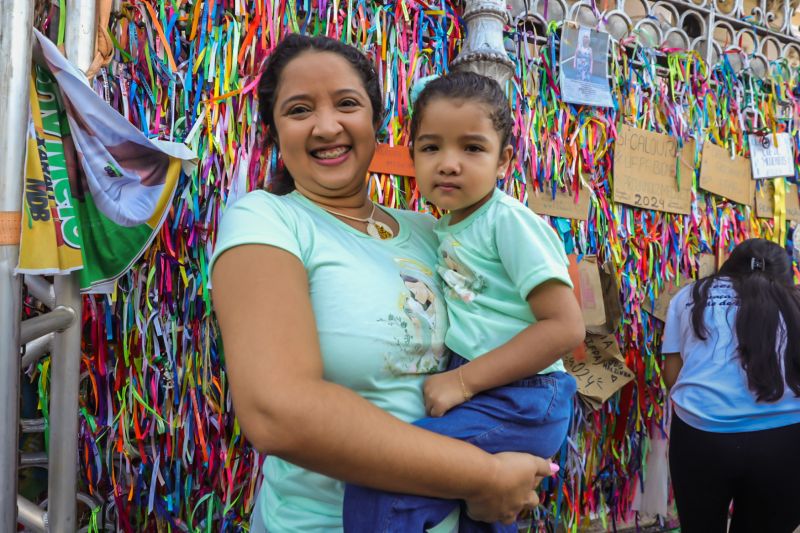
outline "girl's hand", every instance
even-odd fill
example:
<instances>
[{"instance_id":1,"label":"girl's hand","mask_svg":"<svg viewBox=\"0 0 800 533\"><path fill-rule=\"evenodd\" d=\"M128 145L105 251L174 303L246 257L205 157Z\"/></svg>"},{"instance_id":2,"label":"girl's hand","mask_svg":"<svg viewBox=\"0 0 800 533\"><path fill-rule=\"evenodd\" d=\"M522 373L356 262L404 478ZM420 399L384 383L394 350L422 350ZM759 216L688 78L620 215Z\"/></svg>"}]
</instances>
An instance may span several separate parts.
<instances>
[{"instance_id":1,"label":"girl's hand","mask_svg":"<svg viewBox=\"0 0 800 533\"><path fill-rule=\"evenodd\" d=\"M465 401L464 391L461 384L457 369L432 375L425 381L423 388L424 399L426 410L429 416L436 417L443 416L449 410Z\"/></svg>"},{"instance_id":2,"label":"girl's hand","mask_svg":"<svg viewBox=\"0 0 800 533\"><path fill-rule=\"evenodd\" d=\"M504 452L493 455L497 463L494 476L488 480L482 492L465 500L468 516L474 520L491 523L497 521L507 524L513 523L522 511L534 509L540 502L535 489L543 478L552 475L553 471L548 460L522 453Z\"/></svg>"}]
</instances>

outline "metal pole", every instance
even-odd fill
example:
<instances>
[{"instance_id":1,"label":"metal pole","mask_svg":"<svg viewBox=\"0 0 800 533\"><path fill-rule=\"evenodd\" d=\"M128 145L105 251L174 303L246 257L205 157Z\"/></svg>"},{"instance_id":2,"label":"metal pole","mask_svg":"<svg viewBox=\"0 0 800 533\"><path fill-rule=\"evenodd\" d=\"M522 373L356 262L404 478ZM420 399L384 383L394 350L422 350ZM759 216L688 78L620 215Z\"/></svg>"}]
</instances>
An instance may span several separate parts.
<instances>
[{"instance_id":1,"label":"metal pole","mask_svg":"<svg viewBox=\"0 0 800 533\"><path fill-rule=\"evenodd\" d=\"M24 277L24 283L27 287L30 294L51 310L55 305L55 295L53 285L41 276L26 274Z\"/></svg>"},{"instance_id":2,"label":"metal pole","mask_svg":"<svg viewBox=\"0 0 800 533\"><path fill-rule=\"evenodd\" d=\"M55 284L57 305L74 310L77 319L62 332L55 334L51 356L50 413L50 439L48 477L48 516L50 524L50 531L54 533L72 533L78 530L76 507L78 457L78 416L81 348L80 325L81 300L77 275L55 276Z\"/></svg>"},{"instance_id":3,"label":"metal pole","mask_svg":"<svg viewBox=\"0 0 800 533\"><path fill-rule=\"evenodd\" d=\"M33 503L21 496L17 496L17 505L19 513L19 523L35 533L43 533L47 532L47 517L44 511Z\"/></svg>"},{"instance_id":4,"label":"metal pole","mask_svg":"<svg viewBox=\"0 0 800 533\"><path fill-rule=\"evenodd\" d=\"M65 306L58 306L52 311L21 322L19 344L26 344L50 333L56 331L62 331L66 329L71 325L75 323L75 312L72 308Z\"/></svg>"},{"instance_id":5,"label":"metal pole","mask_svg":"<svg viewBox=\"0 0 800 533\"><path fill-rule=\"evenodd\" d=\"M50 428L50 442L48 476L48 508L49 530L53 533L73 533L78 530L77 517L78 419L81 346L80 342L81 306L78 278L73 275L55 277L56 305L71 308L75 313L75 321L64 331L56 334L51 355ZM95 0L66 0L66 24L65 47L67 58L84 72L90 65L95 52L96 12Z\"/></svg>"},{"instance_id":6,"label":"metal pole","mask_svg":"<svg viewBox=\"0 0 800 533\"><path fill-rule=\"evenodd\" d=\"M3 0L0 4L0 108L0 171L0 531L17 531L17 480L20 368L20 353L19 338L20 328L21 284L19 277L14 274L19 252L19 234L28 121L32 28L34 3L29 0Z\"/></svg>"}]
</instances>

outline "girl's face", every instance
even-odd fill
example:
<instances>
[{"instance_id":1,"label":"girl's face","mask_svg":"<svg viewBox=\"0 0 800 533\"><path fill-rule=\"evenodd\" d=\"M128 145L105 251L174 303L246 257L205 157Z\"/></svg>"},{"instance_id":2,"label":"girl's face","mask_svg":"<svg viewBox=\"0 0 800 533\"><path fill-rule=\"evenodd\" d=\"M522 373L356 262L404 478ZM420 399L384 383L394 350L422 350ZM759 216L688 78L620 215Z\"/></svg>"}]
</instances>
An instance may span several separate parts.
<instances>
[{"instance_id":1,"label":"girl's face","mask_svg":"<svg viewBox=\"0 0 800 533\"><path fill-rule=\"evenodd\" d=\"M419 129L413 145L416 177L420 190L425 197L440 208L450 210L452 223L457 223L476 210L490 198L498 180L504 176L511 160L512 146L501 146L501 139L492 122L489 105L470 99L451 99L440 97L431 100L423 110Z\"/></svg>"},{"instance_id":2,"label":"girl's face","mask_svg":"<svg viewBox=\"0 0 800 533\"><path fill-rule=\"evenodd\" d=\"M294 179L297 190L309 198L317 200L355 196L365 185L365 176L374 153L376 141L373 123L373 110L361 78L348 61L337 54L329 52L308 51L301 54L286 65L282 71L275 99L274 118L279 150L287 169Z\"/></svg>"}]
</instances>

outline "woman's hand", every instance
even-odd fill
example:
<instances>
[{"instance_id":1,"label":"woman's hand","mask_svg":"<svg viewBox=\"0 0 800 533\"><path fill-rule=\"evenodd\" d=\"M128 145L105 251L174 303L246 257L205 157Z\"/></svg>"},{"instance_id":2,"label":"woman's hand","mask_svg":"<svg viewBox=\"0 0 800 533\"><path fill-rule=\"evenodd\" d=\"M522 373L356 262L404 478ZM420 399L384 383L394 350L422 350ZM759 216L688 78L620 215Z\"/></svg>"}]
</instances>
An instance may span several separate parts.
<instances>
[{"instance_id":1,"label":"woman's hand","mask_svg":"<svg viewBox=\"0 0 800 533\"><path fill-rule=\"evenodd\" d=\"M466 400L457 369L432 375L426 379L423 388L424 401L427 413L433 417L441 417L448 411Z\"/></svg>"},{"instance_id":2,"label":"woman's hand","mask_svg":"<svg viewBox=\"0 0 800 533\"><path fill-rule=\"evenodd\" d=\"M476 521L491 522L500 521L507 524L512 523L523 510L531 510L540 503L535 489L543 478L553 474L550 461L527 454L511 452L494 454L493 458L497 461L494 476L488 480L480 494L465 500L468 516Z\"/></svg>"}]
</instances>

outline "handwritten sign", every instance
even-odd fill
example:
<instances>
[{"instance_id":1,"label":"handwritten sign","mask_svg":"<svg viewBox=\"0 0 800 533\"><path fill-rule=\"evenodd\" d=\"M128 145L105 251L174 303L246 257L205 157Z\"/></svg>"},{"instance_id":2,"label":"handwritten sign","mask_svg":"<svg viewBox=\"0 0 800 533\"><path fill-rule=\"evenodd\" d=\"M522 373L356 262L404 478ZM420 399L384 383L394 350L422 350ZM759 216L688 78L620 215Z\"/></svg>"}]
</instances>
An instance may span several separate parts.
<instances>
[{"instance_id":1,"label":"handwritten sign","mask_svg":"<svg viewBox=\"0 0 800 533\"><path fill-rule=\"evenodd\" d=\"M775 204L775 179L766 179L760 181L761 187L754 192L755 199L756 215L759 218L774 218ZM800 200L798 197L798 186L792 183L786 182L785 191L785 215L787 220L791 221L800 222Z\"/></svg>"},{"instance_id":2,"label":"handwritten sign","mask_svg":"<svg viewBox=\"0 0 800 533\"><path fill-rule=\"evenodd\" d=\"M786 187L786 220L800 222L800 199L798 196L798 186L787 182Z\"/></svg>"},{"instance_id":3,"label":"handwritten sign","mask_svg":"<svg viewBox=\"0 0 800 533\"><path fill-rule=\"evenodd\" d=\"M585 360L579 362L571 355L566 356L563 360L566 370L576 379L578 386L578 392L591 406L596 408L634 378L634 374L626 365L614 335L588 335L585 341L587 356Z\"/></svg>"},{"instance_id":4,"label":"handwritten sign","mask_svg":"<svg viewBox=\"0 0 800 533\"><path fill-rule=\"evenodd\" d=\"M614 201L642 208L689 215L691 206L691 191L694 151L694 141L687 141L680 152L679 164L676 164L677 148L677 140L672 137L621 124L618 129L614 161L614 176L613 197ZM681 174L681 186L679 191L677 176L678 166Z\"/></svg>"},{"instance_id":5,"label":"handwritten sign","mask_svg":"<svg viewBox=\"0 0 800 533\"><path fill-rule=\"evenodd\" d=\"M668 282L659 294L654 303L651 298L645 305L644 309L653 316L665 323L670 302L679 291L691 282L690 280L683 280L680 284L676 284L672 281Z\"/></svg>"},{"instance_id":6,"label":"handwritten sign","mask_svg":"<svg viewBox=\"0 0 800 533\"><path fill-rule=\"evenodd\" d=\"M741 204L749 205L753 202L750 194L751 170L749 161L743 157L730 158L730 154L722 147L706 142L703 147L700 177L700 188Z\"/></svg>"},{"instance_id":7,"label":"handwritten sign","mask_svg":"<svg viewBox=\"0 0 800 533\"><path fill-rule=\"evenodd\" d=\"M751 152L751 161L753 178L757 179L792 176L794 175L794 167L793 144L789 133L779 133L775 135L769 134L763 136L752 134L748 136Z\"/></svg>"},{"instance_id":8,"label":"handwritten sign","mask_svg":"<svg viewBox=\"0 0 800 533\"><path fill-rule=\"evenodd\" d=\"M555 200L549 191L534 191L534 188L528 183L528 205L536 214L559 217L577 220L588 220L590 199L589 198L589 192L585 189L580 190L577 203L572 191L565 191L557 190Z\"/></svg>"},{"instance_id":9,"label":"handwritten sign","mask_svg":"<svg viewBox=\"0 0 800 533\"><path fill-rule=\"evenodd\" d=\"M373 158L369 166L369 172L381 174L390 174L400 176L415 177L415 171L408 146L391 146L384 144L378 144L375 151Z\"/></svg>"},{"instance_id":10,"label":"handwritten sign","mask_svg":"<svg viewBox=\"0 0 800 533\"><path fill-rule=\"evenodd\" d=\"M759 182L754 181L754 190L756 215L759 218L774 218L774 180L770 179L765 179ZM756 189L755 183L757 183L761 186Z\"/></svg>"}]
</instances>

